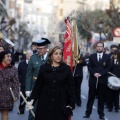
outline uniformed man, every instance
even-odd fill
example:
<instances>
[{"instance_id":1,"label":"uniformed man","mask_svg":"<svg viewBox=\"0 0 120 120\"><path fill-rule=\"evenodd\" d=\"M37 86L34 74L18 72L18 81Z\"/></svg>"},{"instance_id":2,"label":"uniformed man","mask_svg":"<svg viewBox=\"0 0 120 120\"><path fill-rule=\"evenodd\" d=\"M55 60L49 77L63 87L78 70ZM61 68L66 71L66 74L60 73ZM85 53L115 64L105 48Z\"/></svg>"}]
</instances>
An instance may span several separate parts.
<instances>
[{"instance_id":1,"label":"uniformed man","mask_svg":"<svg viewBox=\"0 0 120 120\"><path fill-rule=\"evenodd\" d=\"M25 92L27 97L29 97L31 92L33 88L38 75L39 70L40 66L46 62L48 53L47 54L48 44L52 43L47 39L46 38L42 38L36 42L37 44L37 53L31 56L30 60L28 64L27 72L26 77L26 84L25 89L26 87L26 92ZM34 118L30 112L29 115L28 120L34 120ZM36 106L37 102L36 104L35 102L34 109L33 111L35 111Z\"/></svg>"}]
</instances>

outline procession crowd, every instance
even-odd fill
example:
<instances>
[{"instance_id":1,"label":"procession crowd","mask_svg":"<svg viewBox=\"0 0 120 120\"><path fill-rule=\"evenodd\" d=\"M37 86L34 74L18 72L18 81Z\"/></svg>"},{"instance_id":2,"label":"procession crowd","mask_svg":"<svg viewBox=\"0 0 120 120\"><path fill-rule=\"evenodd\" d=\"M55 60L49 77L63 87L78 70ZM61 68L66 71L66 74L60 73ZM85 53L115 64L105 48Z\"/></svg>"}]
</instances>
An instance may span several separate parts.
<instances>
[{"instance_id":1,"label":"procession crowd","mask_svg":"<svg viewBox=\"0 0 120 120\"><path fill-rule=\"evenodd\" d=\"M8 114L13 108L14 102L20 99L20 103L18 108L18 114L24 114L25 108L29 110L28 120L70 120L74 112L72 112L75 108L75 104L80 107L82 103L81 96L81 86L83 78L83 67L87 66L89 74L89 79L88 84L89 88L88 93L88 99L85 114L82 118L89 118L92 113L92 109L94 101L97 97L98 101L98 111L99 119L105 120L104 108L105 106L108 108L108 112L112 112L114 109L116 113L119 113L119 105L120 83L120 53L119 46L114 44L110 46L110 53L104 47L104 43L100 42L96 43L96 52L92 54L88 54L84 55L80 54L78 60L73 68L74 68L73 73L72 72L70 66L66 64L63 60L63 45L59 42L54 44L54 47L51 47L48 52L48 47L51 43L47 38L41 38L39 41L33 42L30 49L26 51L26 54L18 54L23 56L22 57L17 69L14 65L15 65L16 54L14 54L13 48L10 44L7 49L4 50L4 46L0 45L0 104L1 120L8 120Z\"/></svg>"}]
</instances>

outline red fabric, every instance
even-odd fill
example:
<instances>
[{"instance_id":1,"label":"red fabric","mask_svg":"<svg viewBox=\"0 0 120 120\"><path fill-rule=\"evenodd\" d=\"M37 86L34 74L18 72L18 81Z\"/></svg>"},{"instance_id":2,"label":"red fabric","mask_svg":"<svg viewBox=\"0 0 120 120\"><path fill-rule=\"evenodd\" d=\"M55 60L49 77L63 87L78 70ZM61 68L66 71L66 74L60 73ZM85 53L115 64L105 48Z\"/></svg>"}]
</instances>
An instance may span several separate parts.
<instances>
[{"instance_id":1,"label":"red fabric","mask_svg":"<svg viewBox=\"0 0 120 120\"><path fill-rule=\"evenodd\" d=\"M64 36L64 43L63 56L63 60L69 65L70 65L72 72L73 70L72 66L73 64L72 51L72 28L68 20L66 19L65 21L66 25L66 32Z\"/></svg>"},{"instance_id":2,"label":"red fabric","mask_svg":"<svg viewBox=\"0 0 120 120\"><path fill-rule=\"evenodd\" d=\"M0 64L0 68L3 69L6 67L1 63ZM11 64L9 64L8 67L11 67Z\"/></svg>"},{"instance_id":3,"label":"red fabric","mask_svg":"<svg viewBox=\"0 0 120 120\"><path fill-rule=\"evenodd\" d=\"M68 120L72 120L72 117L69 117Z\"/></svg>"},{"instance_id":4,"label":"red fabric","mask_svg":"<svg viewBox=\"0 0 120 120\"><path fill-rule=\"evenodd\" d=\"M1 63L0 64L0 68L3 69L6 67Z\"/></svg>"}]
</instances>

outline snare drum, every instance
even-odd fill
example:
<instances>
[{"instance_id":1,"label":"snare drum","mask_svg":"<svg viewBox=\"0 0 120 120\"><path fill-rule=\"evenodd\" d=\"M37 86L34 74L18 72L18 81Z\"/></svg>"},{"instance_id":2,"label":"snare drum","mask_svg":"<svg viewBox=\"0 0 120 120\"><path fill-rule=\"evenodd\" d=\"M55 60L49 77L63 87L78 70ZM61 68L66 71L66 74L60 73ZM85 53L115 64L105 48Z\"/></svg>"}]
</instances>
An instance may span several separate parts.
<instances>
[{"instance_id":1,"label":"snare drum","mask_svg":"<svg viewBox=\"0 0 120 120\"><path fill-rule=\"evenodd\" d=\"M108 79L108 83L107 86L111 89L116 90L120 89L120 82L119 78L118 78L114 76L110 76Z\"/></svg>"}]
</instances>

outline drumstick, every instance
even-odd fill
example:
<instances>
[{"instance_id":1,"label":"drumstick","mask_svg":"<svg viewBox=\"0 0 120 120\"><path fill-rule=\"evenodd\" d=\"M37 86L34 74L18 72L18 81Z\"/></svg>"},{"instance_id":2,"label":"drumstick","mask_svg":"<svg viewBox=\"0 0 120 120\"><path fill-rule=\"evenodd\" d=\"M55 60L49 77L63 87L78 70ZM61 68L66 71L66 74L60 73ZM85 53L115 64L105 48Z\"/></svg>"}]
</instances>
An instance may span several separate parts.
<instances>
[{"instance_id":1,"label":"drumstick","mask_svg":"<svg viewBox=\"0 0 120 120\"><path fill-rule=\"evenodd\" d=\"M98 76L97 78L96 84L96 88L97 90L98 82Z\"/></svg>"},{"instance_id":2,"label":"drumstick","mask_svg":"<svg viewBox=\"0 0 120 120\"><path fill-rule=\"evenodd\" d=\"M20 90L20 94L27 106L27 101L25 97L24 96ZM33 116L34 118L35 116L35 115L33 111L33 110L30 109L30 111Z\"/></svg>"},{"instance_id":3,"label":"drumstick","mask_svg":"<svg viewBox=\"0 0 120 120\"><path fill-rule=\"evenodd\" d=\"M110 72L107 72L110 74L116 77L116 75Z\"/></svg>"},{"instance_id":4,"label":"drumstick","mask_svg":"<svg viewBox=\"0 0 120 120\"><path fill-rule=\"evenodd\" d=\"M24 101L20 104L22 105L26 102ZM28 97L24 98L27 100Z\"/></svg>"},{"instance_id":5,"label":"drumstick","mask_svg":"<svg viewBox=\"0 0 120 120\"><path fill-rule=\"evenodd\" d=\"M14 95L11 87L10 86L10 91L13 98L13 100L15 100L15 96ZM16 107L18 111L19 114L20 112L17 102L14 103L16 103Z\"/></svg>"},{"instance_id":6,"label":"drumstick","mask_svg":"<svg viewBox=\"0 0 120 120\"><path fill-rule=\"evenodd\" d=\"M20 104L23 105L25 101L24 101ZM26 101L27 99L29 97L26 97ZM32 92L32 91L31 90L31 92Z\"/></svg>"}]
</instances>

